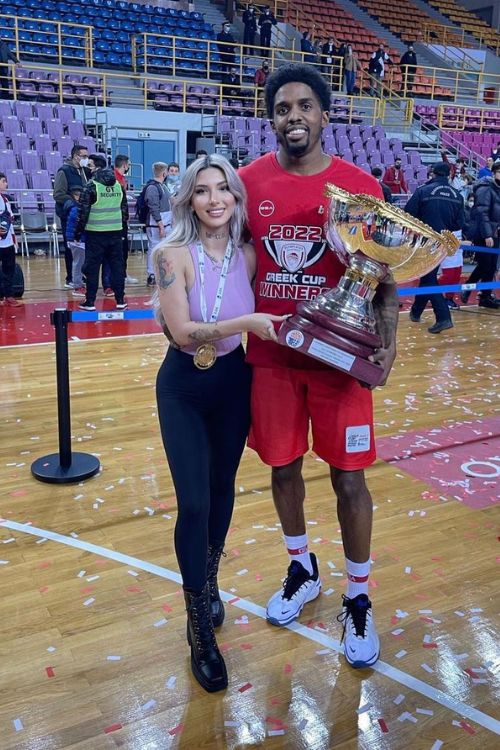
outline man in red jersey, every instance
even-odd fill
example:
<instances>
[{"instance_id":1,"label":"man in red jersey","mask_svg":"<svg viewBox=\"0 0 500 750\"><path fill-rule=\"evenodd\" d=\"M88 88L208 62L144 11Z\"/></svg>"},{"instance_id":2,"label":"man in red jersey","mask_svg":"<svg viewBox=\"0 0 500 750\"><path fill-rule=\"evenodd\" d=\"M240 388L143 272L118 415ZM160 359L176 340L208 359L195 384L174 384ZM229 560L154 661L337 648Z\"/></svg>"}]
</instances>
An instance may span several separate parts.
<instances>
[{"instance_id":1,"label":"man in red jersey","mask_svg":"<svg viewBox=\"0 0 500 750\"><path fill-rule=\"evenodd\" d=\"M321 588L316 556L309 552L303 507L305 492L302 471L303 456L309 448L308 433L311 425L315 453L329 464L341 528L347 569L348 589L343 599L344 653L352 667L370 667L379 657L380 645L372 617L368 588L373 503L365 483L364 469L375 460L372 392L350 376L302 354L269 341L263 347L255 337L249 337L248 360L253 366L251 446L272 469L273 498L282 526L290 562L283 589L272 596L267 605L267 620L276 625L285 625L297 618L306 603L316 598ZM336 285L344 269L326 243L324 227L330 205L324 194L327 181L353 193L366 193L383 198L379 182L355 166L323 153L320 134L329 121L330 89L320 74L309 65L281 66L266 82L266 107L279 143L279 152L267 154L239 171L248 192L249 227L258 253L255 289L257 310L280 314L294 313L299 300L307 300ZM383 365L386 378L394 361L398 303L395 284L391 280L378 286L375 302L378 330L384 345L372 358Z\"/></svg>"}]
</instances>

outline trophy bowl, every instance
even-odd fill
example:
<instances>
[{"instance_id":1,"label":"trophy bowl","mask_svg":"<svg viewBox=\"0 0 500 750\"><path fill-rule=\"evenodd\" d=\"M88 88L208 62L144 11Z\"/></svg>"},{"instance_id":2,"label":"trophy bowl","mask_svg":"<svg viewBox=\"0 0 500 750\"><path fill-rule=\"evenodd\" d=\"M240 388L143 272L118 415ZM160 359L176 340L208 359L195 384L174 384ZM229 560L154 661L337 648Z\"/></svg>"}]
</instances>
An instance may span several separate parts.
<instances>
[{"instance_id":1,"label":"trophy bowl","mask_svg":"<svg viewBox=\"0 0 500 750\"><path fill-rule=\"evenodd\" d=\"M346 269L336 287L308 302L302 302L297 305L296 314L283 323L278 334L278 342L346 372L368 385L377 385L383 378L383 366L369 360L370 355L383 344L377 330L373 302L379 283L391 278L397 283L410 281L421 277L438 265L448 255L453 255L461 243L450 231L436 232L424 223L395 206L369 195L360 194L354 195L328 183L325 194L331 198L326 233L328 243Z\"/></svg>"}]
</instances>

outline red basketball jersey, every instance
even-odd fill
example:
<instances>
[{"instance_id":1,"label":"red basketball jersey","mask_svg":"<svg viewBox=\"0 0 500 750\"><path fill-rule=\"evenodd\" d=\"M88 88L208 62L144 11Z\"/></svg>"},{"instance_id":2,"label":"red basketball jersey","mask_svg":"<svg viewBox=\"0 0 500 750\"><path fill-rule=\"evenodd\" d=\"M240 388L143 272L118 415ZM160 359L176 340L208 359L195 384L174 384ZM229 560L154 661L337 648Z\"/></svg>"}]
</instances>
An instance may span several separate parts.
<instances>
[{"instance_id":1,"label":"red basketball jersey","mask_svg":"<svg viewBox=\"0 0 500 750\"><path fill-rule=\"evenodd\" d=\"M280 166L275 153L269 153L238 171L248 192L249 228L257 253L257 266L255 283L256 311L280 315L294 313L298 302L314 299L317 295L335 286L345 269L325 241L325 225L328 214L329 199L325 197L325 185L329 182L353 194L365 193L383 199L382 190L377 180L355 166L334 157L325 171L309 176L290 174ZM292 349L249 335L247 357L250 364L266 367L289 367L305 369L331 369L326 365Z\"/></svg>"}]
</instances>

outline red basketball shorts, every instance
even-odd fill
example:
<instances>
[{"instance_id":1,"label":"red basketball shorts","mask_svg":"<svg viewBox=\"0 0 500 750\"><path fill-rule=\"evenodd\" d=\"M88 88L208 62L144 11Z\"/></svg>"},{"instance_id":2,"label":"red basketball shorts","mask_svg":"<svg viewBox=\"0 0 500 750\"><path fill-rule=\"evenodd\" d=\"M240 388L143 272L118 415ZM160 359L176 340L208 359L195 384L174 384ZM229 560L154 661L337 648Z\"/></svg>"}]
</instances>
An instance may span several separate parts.
<instances>
[{"instance_id":1,"label":"red basketball shorts","mask_svg":"<svg viewBox=\"0 0 500 750\"><path fill-rule=\"evenodd\" d=\"M252 400L252 425L248 445L257 452L264 463L273 466L285 466L309 451L309 431L311 427L313 451L331 466L348 471L362 469L373 463L376 457L374 442L372 392L360 386L357 380L348 375L335 370L299 370L288 368L275 368L253 367Z\"/></svg>"}]
</instances>

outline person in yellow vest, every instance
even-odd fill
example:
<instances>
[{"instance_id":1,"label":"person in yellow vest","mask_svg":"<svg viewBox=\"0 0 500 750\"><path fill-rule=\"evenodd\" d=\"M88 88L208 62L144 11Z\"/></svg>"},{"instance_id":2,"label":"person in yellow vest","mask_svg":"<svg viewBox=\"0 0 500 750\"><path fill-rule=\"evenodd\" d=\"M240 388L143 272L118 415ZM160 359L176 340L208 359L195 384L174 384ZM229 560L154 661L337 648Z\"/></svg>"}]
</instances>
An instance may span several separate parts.
<instances>
[{"instance_id":1,"label":"person in yellow vest","mask_svg":"<svg viewBox=\"0 0 500 750\"><path fill-rule=\"evenodd\" d=\"M94 164L94 171L81 196L75 230L75 240L79 241L81 234L86 231L85 261L82 271L86 278L86 298L78 307L86 311L94 311L99 279L99 271L104 259L108 261L111 273L111 283L115 297L117 310L124 310L127 306L124 297L124 284L122 238L123 227L128 221L128 209L126 195L121 185L116 179L113 169L108 167L106 158L101 154L94 154L89 157L89 162Z\"/></svg>"}]
</instances>

